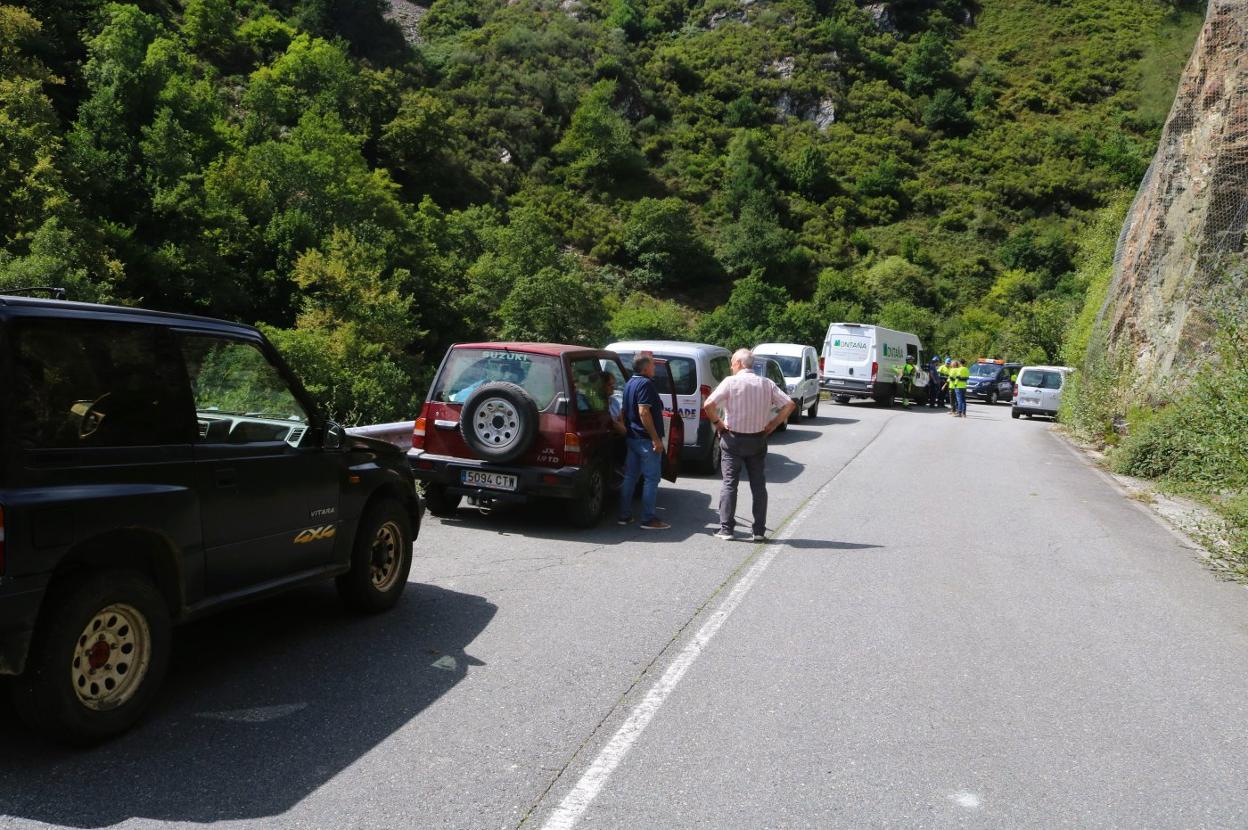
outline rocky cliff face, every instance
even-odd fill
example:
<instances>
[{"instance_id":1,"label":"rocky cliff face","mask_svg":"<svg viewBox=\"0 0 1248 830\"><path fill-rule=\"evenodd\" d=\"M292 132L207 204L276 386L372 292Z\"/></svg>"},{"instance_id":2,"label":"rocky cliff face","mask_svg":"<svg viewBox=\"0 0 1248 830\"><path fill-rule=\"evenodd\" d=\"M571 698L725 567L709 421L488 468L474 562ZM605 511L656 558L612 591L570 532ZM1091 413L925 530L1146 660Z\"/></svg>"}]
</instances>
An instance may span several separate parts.
<instances>
[{"instance_id":1,"label":"rocky cliff face","mask_svg":"<svg viewBox=\"0 0 1248 830\"><path fill-rule=\"evenodd\" d=\"M1248 238L1248 0L1210 0L1206 22L1184 74L1157 153L1124 226L1115 259L1115 272L1100 319L1111 349L1127 349L1137 371L1133 390L1143 399L1165 398L1177 380L1180 385L1188 367L1208 358L1220 311L1243 291Z\"/></svg>"}]
</instances>

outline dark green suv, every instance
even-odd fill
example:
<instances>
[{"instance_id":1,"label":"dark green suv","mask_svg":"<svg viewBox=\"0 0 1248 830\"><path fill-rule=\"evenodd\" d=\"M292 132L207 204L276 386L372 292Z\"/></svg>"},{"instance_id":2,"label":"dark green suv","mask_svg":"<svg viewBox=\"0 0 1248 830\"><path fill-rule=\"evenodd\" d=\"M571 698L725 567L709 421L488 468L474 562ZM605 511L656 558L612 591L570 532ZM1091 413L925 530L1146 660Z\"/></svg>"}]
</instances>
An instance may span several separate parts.
<instances>
[{"instance_id":1,"label":"dark green suv","mask_svg":"<svg viewBox=\"0 0 1248 830\"><path fill-rule=\"evenodd\" d=\"M0 296L0 383L6 405L0 410L0 675L6 675L18 713L38 730L67 741L88 742L120 733L134 723L154 697L169 660L171 626L238 603L317 580L335 578L342 598L351 608L370 613L394 606L405 586L423 509L404 453L386 443L352 436L316 411L298 381L256 328L203 318L25 297Z\"/></svg>"}]
</instances>

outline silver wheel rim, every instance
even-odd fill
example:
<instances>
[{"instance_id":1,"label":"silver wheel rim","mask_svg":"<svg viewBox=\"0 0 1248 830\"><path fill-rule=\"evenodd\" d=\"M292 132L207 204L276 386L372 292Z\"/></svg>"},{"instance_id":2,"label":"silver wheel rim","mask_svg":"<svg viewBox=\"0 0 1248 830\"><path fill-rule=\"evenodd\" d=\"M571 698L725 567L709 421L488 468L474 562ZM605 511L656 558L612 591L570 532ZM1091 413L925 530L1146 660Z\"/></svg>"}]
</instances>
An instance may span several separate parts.
<instances>
[{"instance_id":1,"label":"silver wheel rim","mask_svg":"<svg viewBox=\"0 0 1248 830\"><path fill-rule=\"evenodd\" d=\"M396 523L389 520L379 528L372 543L370 562L370 572L372 585L377 590L383 592L393 587L398 578L400 570L402 535Z\"/></svg>"},{"instance_id":2,"label":"silver wheel rim","mask_svg":"<svg viewBox=\"0 0 1248 830\"><path fill-rule=\"evenodd\" d=\"M80 703L92 711L106 711L119 707L132 698L142 684L150 663L152 645L150 628L144 615L132 606L116 602L98 611L87 624L75 645L71 665L71 684Z\"/></svg>"},{"instance_id":3,"label":"silver wheel rim","mask_svg":"<svg viewBox=\"0 0 1248 830\"><path fill-rule=\"evenodd\" d=\"M497 448L506 448L517 442L520 437L520 416L516 408L507 400L500 398L488 398L477 405L472 418L472 427L477 438L485 445Z\"/></svg>"}]
</instances>

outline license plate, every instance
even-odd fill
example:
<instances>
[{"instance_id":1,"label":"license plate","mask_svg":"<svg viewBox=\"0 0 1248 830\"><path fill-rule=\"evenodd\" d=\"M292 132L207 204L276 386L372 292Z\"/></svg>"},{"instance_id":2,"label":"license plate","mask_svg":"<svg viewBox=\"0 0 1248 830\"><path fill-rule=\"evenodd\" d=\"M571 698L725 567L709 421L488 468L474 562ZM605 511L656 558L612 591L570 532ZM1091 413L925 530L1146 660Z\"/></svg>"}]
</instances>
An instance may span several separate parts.
<instances>
[{"instance_id":1,"label":"license plate","mask_svg":"<svg viewBox=\"0 0 1248 830\"><path fill-rule=\"evenodd\" d=\"M1038 405L1040 401L1039 402L1039 398L1020 397L1021 403L1026 404L1031 404Z\"/></svg>"},{"instance_id":2,"label":"license plate","mask_svg":"<svg viewBox=\"0 0 1248 830\"><path fill-rule=\"evenodd\" d=\"M489 472L463 470L461 474L461 482L466 485L482 487L501 490L514 491L518 488L518 476Z\"/></svg>"}]
</instances>

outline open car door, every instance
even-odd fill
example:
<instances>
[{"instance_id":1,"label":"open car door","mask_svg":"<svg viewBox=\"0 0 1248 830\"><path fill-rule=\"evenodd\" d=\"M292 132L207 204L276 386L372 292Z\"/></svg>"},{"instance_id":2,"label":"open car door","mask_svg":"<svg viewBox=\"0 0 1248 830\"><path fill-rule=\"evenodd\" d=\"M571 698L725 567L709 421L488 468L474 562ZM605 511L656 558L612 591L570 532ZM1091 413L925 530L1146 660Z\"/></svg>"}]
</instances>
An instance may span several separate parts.
<instances>
[{"instance_id":1,"label":"open car door","mask_svg":"<svg viewBox=\"0 0 1248 830\"><path fill-rule=\"evenodd\" d=\"M667 361L655 358L655 382L664 406L663 414L665 451L662 461L662 478L673 483L677 481L681 453L684 443L684 424L677 405L674 382Z\"/></svg>"}]
</instances>

